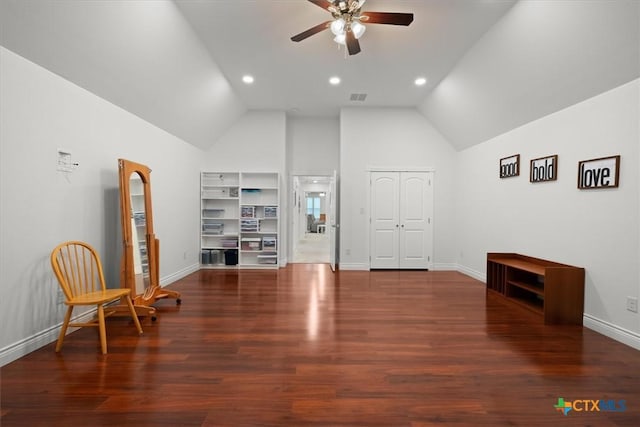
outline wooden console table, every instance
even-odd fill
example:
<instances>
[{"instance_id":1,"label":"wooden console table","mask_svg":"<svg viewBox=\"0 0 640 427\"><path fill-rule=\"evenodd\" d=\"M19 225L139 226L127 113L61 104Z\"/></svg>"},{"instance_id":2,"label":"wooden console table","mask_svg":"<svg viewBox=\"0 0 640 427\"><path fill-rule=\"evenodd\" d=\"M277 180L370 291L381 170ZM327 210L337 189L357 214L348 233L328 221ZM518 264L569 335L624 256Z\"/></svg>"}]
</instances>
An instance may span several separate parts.
<instances>
[{"instance_id":1,"label":"wooden console table","mask_svg":"<svg viewBox=\"0 0 640 427\"><path fill-rule=\"evenodd\" d=\"M568 324L583 325L585 268L576 267L513 253L487 253L487 292L497 292L511 301L541 314L545 324Z\"/></svg>"}]
</instances>

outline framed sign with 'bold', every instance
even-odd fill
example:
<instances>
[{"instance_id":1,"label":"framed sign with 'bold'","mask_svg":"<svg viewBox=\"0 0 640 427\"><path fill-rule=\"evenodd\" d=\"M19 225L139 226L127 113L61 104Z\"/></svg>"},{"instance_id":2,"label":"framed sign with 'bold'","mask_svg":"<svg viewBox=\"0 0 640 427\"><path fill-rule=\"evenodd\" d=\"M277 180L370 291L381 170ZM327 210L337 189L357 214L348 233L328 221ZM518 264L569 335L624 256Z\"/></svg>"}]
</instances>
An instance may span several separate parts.
<instances>
[{"instance_id":1,"label":"framed sign with 'bold'","mask_svg":"<svg viewBox=\"0 0 640 427\"><path fill-rule=\"evenodd\" d=\"M499 172L500 178L505 178L519 176L520 170L520 154L516 154L511 156L500 159Z\"/></svg>"},{"instance_id":2,"label":"framed sign with 'bold'","mask_svg":"<svg viewBox=\"0 0 640 427\"><path fill-rule=\"evenodd\" d=\"M534 183L539 182L553 181L557 180L558 155L555 155L530 160L530 182Z\"/></svg>"},{"instance_id":3,"label":"framed sign with 'bold'","mask_svg":"<svg viewBox=\"0 0 640 427\"><path fill-rule=\"evenodd\" d=\"M584 189L618 188L619 183L619 177L620 155L613 156L582 161L578 162L578 189Z\"/></svg>"}]
</instances>

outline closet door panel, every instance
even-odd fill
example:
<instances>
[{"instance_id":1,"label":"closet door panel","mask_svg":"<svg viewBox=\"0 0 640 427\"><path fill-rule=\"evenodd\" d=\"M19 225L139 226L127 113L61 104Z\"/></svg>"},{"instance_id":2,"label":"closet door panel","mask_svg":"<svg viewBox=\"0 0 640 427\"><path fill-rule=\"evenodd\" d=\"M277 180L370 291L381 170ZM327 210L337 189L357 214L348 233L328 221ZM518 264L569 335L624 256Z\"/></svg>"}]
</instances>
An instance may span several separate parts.
<instances>
[{"instance_id":1,"label":"closet door panel","mask_svg":"<svg viewBox=\"0 0 640 427\"><path fill-rule=\"evenodd\" d=\"M397 242L396 233L392 230L379 230L375 235L375 240L374 244L376 248L376 254L375 259L379 262L397 264Z\"/></svg>"},{"instance_id":2,"label":"closet door panel","mask_svg":"<svg viewBox=\"0 0 640 427\"><path fill-rule=\"evenodd\" d=\"M398 180L400 175L396 172L374 172L371 176L371 205L370 268L397 268L399 261L399 237L399 189Z\"/></svg>"},{"instance_id":3,"label":"closet door panel","mask_svg":"<svg viewBox=\"0 0 640 427\"><path fill-rule=\"evenodd\" d=\"M406 230L400 233L402 234L400 251L401 257L400 259L401 263L400 267L405 268L426 268L427 253L425 251L425 246L424 241L426 236L424 230Z\"/></svg>"},{"instance_id":4,"label":"closet door panel","mask_svg":"<svg viewBox=\"0 0 640 427\"><path fill-rule=\"evenodd\" d=\"M430 204L427 197L430 181L428 173L422 172L402 172L400 176L400 198L399 202L400 214L400 231L399 240L400 244L399 263L399 268L428 268L428 233L427 233L429 218L428 212Z\"/></svg>"}]
</instances>

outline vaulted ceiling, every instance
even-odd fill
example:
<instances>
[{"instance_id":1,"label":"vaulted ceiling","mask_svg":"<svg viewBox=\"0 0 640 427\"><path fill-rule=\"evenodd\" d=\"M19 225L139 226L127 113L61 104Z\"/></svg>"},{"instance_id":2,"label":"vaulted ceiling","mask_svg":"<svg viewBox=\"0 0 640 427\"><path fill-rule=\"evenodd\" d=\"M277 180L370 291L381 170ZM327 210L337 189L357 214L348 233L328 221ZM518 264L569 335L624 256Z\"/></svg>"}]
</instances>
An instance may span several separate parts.
<instances>
[{"instance_id":1,"label":"vaulted ceiling","mask_svg":"<svg viewBox=\"0 0 640 427\"><path fill-rule=\"evenodd\" d=\"M293 44L289 37L330 18L329 13L307 1L297 0L158 0L152 1L0 0L0 44L196 146L208 148L248 109L281 110L292 116L338 116L340 108L347 106L376 107L416 107L460 150L631 80L640 76L640 3L634 0L560 0L554 1L516 0L368 0L362 10L414 13L414 21L409 27L370 25L361 40L362 53L349 57L332 40L329 30ZM252 86L241 82L244 73L256 77ZM429 79L421 88L412 83L419 75ZM327 82L330 76L340 76L341 84L333 87ZM365 101L350 101L350 94L367 94Z\"/></svg>"},{"instance_id":2,"label":"vaulted ceiling","mask_svg":"<svg viewBox=\"0 0 640 427\"><path fill-rule=\"evenodd\" d=\"M417 106L464 54L513 4L515 0L487 1L449 0L407 1L367 0L362 10L413 13L414 19L410 26L369 25L360 42L362 53L347 57L345 50L333 41L333 35L329 29L295 44L290 37L331 18L330 12L307 1L204 1L177 0L176 4L205 45L239 96L251 109L276 109L303 116L338 116L340 106L395 107ZM240 77L247 73L254 75L256 80L252 86L243 85ZM417 89L413 81L420 76L427 77L430 83ZM350 94L367 94L365 102L350 101ZM341 84L333 88L328 81L331 76L340 76Z\"/></svg>"}]
</instances>

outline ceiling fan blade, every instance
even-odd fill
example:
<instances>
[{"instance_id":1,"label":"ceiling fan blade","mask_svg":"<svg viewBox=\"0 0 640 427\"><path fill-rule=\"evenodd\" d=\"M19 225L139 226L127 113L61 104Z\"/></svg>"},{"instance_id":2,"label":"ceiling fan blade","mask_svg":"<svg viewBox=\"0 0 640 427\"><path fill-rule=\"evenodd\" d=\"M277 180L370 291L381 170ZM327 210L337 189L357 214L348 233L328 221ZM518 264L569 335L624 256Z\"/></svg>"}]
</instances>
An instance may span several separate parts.
<instances>
[{"instance_id":1,"label":"ceiling fan blade","mask_svg":"<svg viewBox=\"0 0 640 427\"><path fill-rule=\"evenodd\" d=\"M364 12L361 14L361 18L364 23L377 24L401 25L406 26L410 25L413 20L413 13L400 13L378 12Z\"/></svg>"},{"instance_id":2,"label":"ceiling fan blade","mask_svg":"<svg viewBox=\"0 0 640 427\"><path fill-rule=\"evenodd\" d=\"M346 44L349 55L354 55L360 52L361 50L358 39L356 39L354 34L353 31L347 31L346 34Z\"/></svg>"},{"instance_id":3,"label":"ceiling fan blade","mask_svg":"<svg viewBox=\"0 0 640 427\"><path fill-rule=\"evenodd\" d=\"M326 21L311 28L301 33L291 37L291 40L295 42L299 42L307 38L328 28L331 22L332 21Z\"/></svg>"},{"instance_id":4,"label":"ceiling fan blade","mask_svg":"<svg viewBox=\"0 0 640 427\"><path fill-rule=\"evenodd\" d=\"M331 2L327 0L307 0L310 2L326 10L328 10L328 8L331 4Z\"/></svg>"}]
</instances>

